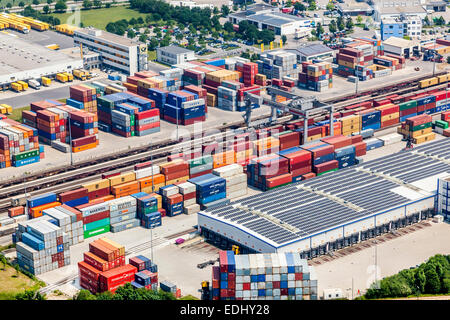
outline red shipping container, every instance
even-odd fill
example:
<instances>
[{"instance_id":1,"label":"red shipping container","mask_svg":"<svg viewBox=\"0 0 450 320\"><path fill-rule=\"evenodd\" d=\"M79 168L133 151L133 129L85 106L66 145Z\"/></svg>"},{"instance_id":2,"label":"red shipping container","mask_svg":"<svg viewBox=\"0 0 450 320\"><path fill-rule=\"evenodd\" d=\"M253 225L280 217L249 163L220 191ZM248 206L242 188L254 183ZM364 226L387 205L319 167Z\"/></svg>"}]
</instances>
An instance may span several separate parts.
<instances>
[{"instance_id":1,"label":"red shipping container","mask_svg":"<svg viewBox=\"0 0 450 320\"><path fill-rule=\"evenodd\" d=\"M100 220L110 217L110 211L108 210L100 212L84 217L83 218L83 224L86 224Z\"/></svg>"},{"instance_id":2,"label":"red shipping container","mask_svg":"<svg viewBox=\"0 0 450 320\"><path fill-rule=\"evenodd\" d=\"M25 214L25 208L22 206L17 206L19 207L9 208L8 211L8 216L11 218Z\"/></svg>"},{"instance_id":3,"label":"red shipping container","mask_svg":"<svg viewBox=\"0 0 450 320\"><path fill-rule=\"evenodd\" d=\"M443 112L441 115L441 120L446 121L448 121L446 122L450 121L450 111L445 111L447 112Z\"/></svg>"},{"instance_id":4,"label":"red shipping container","mask_svg":"<svg viewBox=\"0 0 450 320\"><path fill-rule=\"evenodd\" d=\"M84 263L83 261L78 263L79 273L84 275L90 279L94 280L92 281L97 281L101 272L102 271L98 270L85 262Z\"/></svg>"},{"instance_id":5,"label":"red shipping container","mask_svg":"<svg viewBox=\"0 0 450 320\"><path fill-rule=\"evenodd\" d=\"M170 205L172 205L178 203L183 202L183 196L180 194L174 194L176 195L168 196L167 199Z\"/></svg>"},{"instance_id":6,"label":"red shipping container","mask_svg":"<svg viewBox=\"0 0 450 320\"><path fill-rule=\"evenodd\" d=\"M110 188L102 188L104 189L99 189L88 193L88 196L90 201L110 195Z\"/></svg>"},{"instance_id":7,"label":"red shipping container","mask_svg":"<svg viewBox=\"0 0 450 320\"><path fill-rule=\"evenodd\" d=\"M59 202L63 203L66 202L88 196L88 190L84 188L81 188L77 189L69 191L59 194Z\"/></svg>"},{"instance_id":8,"label":"red shipping container","mask_svg":"<svg viewBox=\"0 0 450 320\"><path fill-rule=\"evenodd\" d=\"M316 165L313 166L313 171L317 174L334 169L337 169L338 167L338 162L337 160L334 160L326 162Z\"/></svg>"},{"instance_id":9,"label":"red shipping container","mask_svg":"<svg viewBox=\"0 0 450 320\"><path fill-rule=\"evenodd\" d=\"M92 241L94 242L89 243L89 251L93 253L104 260L105 260L109 262L113 262L115 258L115 254L114 250L112 250L104 246L96 241Z\"/></svg>"},{"instance_id":10,"label":"red shipping container","mask_svg":"<svg viewBox=\"0 0 450 320\"><path fill-rule=\"evenodd\" d=\"M134 168L134 170L138 170L150 167L152 166L152 162L151 161L147 161L147 162L140 163L135 165Z\"/></svg>"},{"instance_id":11,"label":"red shipping container","mask_svg":"<svg viewBox=\"0 0 450 320\"><path fill-rule=\"evenodd\" d=\"M109 262L105 260L102 259L94 254L90 252L85 252L84 255L84 262L95 268L100 271L106 271L115 267L114 262Z\"/></svg>"},{"instance_id":12,"label":"red shipping container","mask_svg":"<svg viewBox=\"0 0 450 320\"><path fill-rule=\"evenodd\" d=\"M355 145L356 143L364 141L363 140L363 139L361 135L353 135L355 136L351 136L351 144Z\"/></svg>"},{"instance_id":13,"label":"red shipping container","mask_svg":"<svg viewBox=\"0 0 450 320\"><path fill-rule=\"evenodd\" d=\"M300 169L291 170L292 177L297 177L308 173L311 172L311 166L306 166L308 167L298 168Z\"/></svg>"},{"instance_id":14,"label":"red shipping container","mask_svg":"<svg viewBox=\"0 0 450 320\"><path fill-rule=\"evenodd\" d=\"M302 175L302 180L306 180L312 178L316 176L316 174L312 172Z\"/></svg>"},{"instance_id":15,"label":"red shipping container","mask_svg":"<svg viewBox=\"0 0 450 320\"><path fill-rule=\"evenodd\" d=\"M199 172L195 174L189 174L189 178L192 178L190 179L197 177L207 174L212 173L213 170L211 168L210 170L202 171L204 172Z\"/></svg>"},{"instance_id":16,"label":"red shipping container","mask_svg":"<svg viewBox=\"0 0 450 320\"><path fill-rule=\"evenodd\" d=\"M337 135L330 137L321 139L321 141L322 141L329 144L334 146L334 149L337 149L348 146L352 144L352 138L347 136L341 135Z\"/></svg>"},{"instance_id":17,"label":"red shipping container","mask_svg":"<svg viewBox=\"0 0 450 320\"><path fill-rule=\"evenodd\" d=\"M117 285L122 284L128 280L128 279L132 278L131 282L134 281L134 275L137 271L137 268L129 264L124 266L119 267L100 273L99 278L100 286L103 290L103 288L110 288Z\"/></svg>"},{"instance_id":18,"label":"red shipping container","mask_svg":"<svg viewBox=\"0 0 450 320\"><path fill-rule=\"evenodd\" d=\"M153 109L152 109L136 113L136 115L135 116L137 120L145 119L148 118L158 116L160 115L159 109L157 108Z\"/></svg>"},{"instance_id":19,"label":"red shipping container","mask_svg":"<svg viewBox=\"0 0 450 320\"><path fill-rule=\"evenodd\" d=\"M292 175L291 173L287 173L285 174L284 174L270 178L266 180L266 186L267 188L271 188L282 185L287 183L291 183L292 181Z\"/></svg>"},{"instance_id":20,"label":"red shipping container","mask_svg":"<svg viewBox=\"0 0 450 320\"><path fill-rule=\"evenodd\" d=\"M417 113L417 107L413 107L415 108L405 109L407 110L401 110L400 113L400 117L401 117L412 114Z\"/></svg>"},{"instance_id":21,"label":"red shipping container","mask_svg":"<svg viewBox=\"0 0 450 320\"><path fill-rule=\"evenodd\" d=\"M397 117L396 119L386 120L388 121L381 122L381 125L379 125L383 128L391 126L399 123L399 119Z\"/></svg>"},{"instance_id":22,"label":"red shipping container","mask_svg":"<svg viewBox=\"0 0 450 320\"><path fill-rule=\"evenodd\" d=\"M432 96L433 94L436 98L436 101L440 101L445 99L449 97L448 92L444 90L442 91L440 91L432 93Z\"/></svg>"},{"instance_id":23,"label":"red shipping container","mask_svg":"<svg viewBox=\"0 0 450 320\"><path fill-rule=\"evenodd\" d=\"M168 165L161 168L161 173L165 175L167 175L176 172L189 170L189 165L187 162L181 161L180 162L172 163Z\"/></svg>"}]
</instances>

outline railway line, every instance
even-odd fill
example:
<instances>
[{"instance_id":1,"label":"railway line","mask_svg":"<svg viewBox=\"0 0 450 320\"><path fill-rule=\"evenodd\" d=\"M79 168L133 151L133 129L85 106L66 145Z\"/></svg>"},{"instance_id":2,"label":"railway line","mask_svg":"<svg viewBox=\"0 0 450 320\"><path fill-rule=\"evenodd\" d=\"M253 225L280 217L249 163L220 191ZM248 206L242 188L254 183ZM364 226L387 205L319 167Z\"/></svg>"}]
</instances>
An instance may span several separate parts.
<instances>
[{"instance_id":1,"label":"railway line","mask_svg":"<svg viewBox=\"0 0 450 320\"><path fill-rule=\"evenodd\" d=\"M29 176L12 180L0 186L0 211L4 211L11 206L10 197L28 194L32 196L48 192L60 192L72 189L80 184L100 178L103 173L109 174L133 169L134 164L153 158L155 164L165 161L165 157L169 155L174 151L199 146L204 142L213 140L220 141L225 141L235 133L225 130L230 129L246 130L243 126L245 121L241 120L216 128L222 131L221 133L207 136L184 142L175 142L168 139L145 147L141 147L114 155L111 160L103 161L106 159L87 160L76 164L75 166L55 169ZM429 78L429 76L423 76L412 80L387 87L374 90L366 90L356 95L351 95L346 99L339 97L322 101L335 105L335 112L341 111L347 106L366 101L381 98L394 94L403 94L415 91L419 93L432 89L437 91L448 88L448 83L439 84L422 90L418 90L418 81ZM277 119L277 124L282 124L292 119L292 115L283 115ZM314 120L320 121L325 119L325 114L318 114ZM264 120L269 116L259 116L252 121ZM445 74L444 71L435 75Z\"/></svg>"}]
</instances>

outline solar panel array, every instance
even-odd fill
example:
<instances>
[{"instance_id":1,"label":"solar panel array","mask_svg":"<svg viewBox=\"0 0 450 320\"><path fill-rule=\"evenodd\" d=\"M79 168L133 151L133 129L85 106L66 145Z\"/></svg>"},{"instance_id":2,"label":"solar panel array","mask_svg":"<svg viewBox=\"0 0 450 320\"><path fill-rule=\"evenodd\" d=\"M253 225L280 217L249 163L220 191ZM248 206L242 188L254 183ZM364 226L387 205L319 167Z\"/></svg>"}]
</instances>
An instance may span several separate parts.
<instances>
[{"instance_id":1,"label":"solar panel array","mask_svg":"<svg viewBox=\"0 0 450 320\"><path fill-rule=\"evenodd\" d=\"M441 159L450 160L450 139L443 139L417 147L411 151L403 151L308 180L292 184L232 202L228 205L217 208L205 210L210 214L233 224L244 226L253 232L273 241L279 245L297 239L303 238L327 229L409 202L409 199L389 190L398 187L398 183L372 173L378 173L399 179L406 183L410 183L446 171L450 172L450 165L444 163ZM433 159L427 156L439 156L439 159ZM258 213L272 217L266 218ZM425 153L425 156L417 153Z\"/></svg>"}]
</instances>

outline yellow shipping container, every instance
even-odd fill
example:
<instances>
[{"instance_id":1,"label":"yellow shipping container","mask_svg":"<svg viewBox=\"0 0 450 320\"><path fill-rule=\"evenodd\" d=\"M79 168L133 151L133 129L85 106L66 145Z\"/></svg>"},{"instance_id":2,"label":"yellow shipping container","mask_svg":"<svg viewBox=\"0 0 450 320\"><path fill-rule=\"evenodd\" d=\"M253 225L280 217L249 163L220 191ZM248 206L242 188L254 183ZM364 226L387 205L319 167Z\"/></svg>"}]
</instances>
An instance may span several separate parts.
<instances>
[{"instance_id":1,"label":"yellow shipping container","mask_svg":"<svg viewBox=\"0 0 450 320\"><path fill-rule=\"evenodd\" d=\"M107 179L103 179L82 185L82 187L87 189L89 193L97 190L108 188L110 187L110 181Z\"/></svg>"},{"instance_id":2,"label":"yellow shipping container","mask_svg":"<svg viewBox=\"0 0 450 320\"><path fill-rule=\"evenodd\" d=\"M447 73L447 74L439 76L438 77L438 82L440 83L444 83L450 81L450 73Z\"/></svg>"},{"instance_id":3,"label":"yellow shipping container","mask_svg":"<svg viewBox=\"0 0 450 320\"><path fill-rule=\"evenodd\" d=\"M158 192L161 187L165 186L165 183L161 183L159 184L155 184L154 187L154 192ZM153 192L152 190L152 186L149 187L141 188L141 192L149 193L149 194Z\"/></svg>"},{"instance_id":4,"label":"yellow shipping container","mask_svg":"<svg viewBox=\"0 0 450 320\"><path fill-rule=\"evenodd\" d=\"M68 79L67 75L66 75L63 73L59 73L56 75L56 79L61 82L63 82L63 83L68 81Z\"/></svg>"},{"instance_id":5,"label":"yellow shipping container","mask_svg":"<svg viewBox=\"0 0 450 320\"><path fill-rule=\"evenodd\" d=\"M360 116L356 115L352 115L344 117L337 119L337 120L341 122L343 127L345 126L358 124L362 121L361 120Z\"/></svg>"},{"instance_id":6,"label":"yellow shipping container","mask_svg":"<svg viewBox=\"0 0 450 320\"><path fill-rule=\"evenodd\" d=\"M136 180L136 177L134 172L129 172L121 174L120 175L108 178L109 182L110 180L110 185L111 187L116 185L124 183L129 182Z\"/></svg>"},{"instance_id":7,"label":"yellow shipping container","mask_svg":"<svg viewBox=\"0 0 450 320\"><path fill-rule=\"evenodd\" d=\"M23 81L20 80L16 82L18 83L22 86L23 90L27 90L28 88L28 83L27 83Z\"/></svg>"},{"instance_id":8,"label":"yellow shipping container","mask_svg":"<svg viewBox=\"0 0 450 320\"><path fill-rule=\"evenodd\" d=\"M22 86L18 83L15 82L11 84L12 91L13 90L17 92L19 92L23 90Z\"/></svg>"},{"instance_id":9,"label":"yellow shipping container","mask_svg":"<svg viewBox=\"0 0 450 320\"><path fill-rule=\"evenodd\" d=\"M166 181L166 185L174 184L177 183L186 182L189 178L189 176L184 176L179 178Z\"/></svg>"},{"instance_id":10,"label":"yellow shipping container","mask_svg":"<svg viewBox=\"0 0 450 320\"><path fill-rule=\"evenodd\" d=\"M51 83L51 79L46 77L41 77L41 79L42 85L47 86L49 86Z\"/></svg>"},{"instance_id":11,"label":"yellow shipping container","mask_svg":"<svg viewBox=\"0 0 450 320\"><path fill-rule=\"evenodd\" d=\"M432 133L425 134L417 137L413 139L413 143L416 144L425 143L423 142L431 141L435 139L435 133L431 132Z\"/></svg>"},{"instance_id":12,"label":"yellow shipping container","mask_svg":"<svg viewBox=\"0 0 450 320\"><path fill-rule=\"evenodd\" d=\"M434 77L432 78L419 81L419 88L426 88L430 86L438 84L438 80L439 81L437 77Z\"/></svg>"},{"instance_id":13,"label":"yellow shipping container","mask_svg":"<svg viewBox=\"0 0 450 320\"><path fill-rule=\"evenodd\" d=\"M7 108L3 107L3 105L0 105L0 113L2 114L6 114L7 112Z\"/></svg>"},{"instance_id":14,"label":"yellow shipping container","mask_svg":"<svg viewBox=\"0 0 450 320\"><path fill-rule=\"evenodd\" d=\"M406 131L407 133L407 135L411 136L413 138L419 138L421 136L426 135L432 132L432 127L421 130L415 131Z\"/></svg>"},{"instance_id":15,"label":"yellow shipping container","mask_svg":"<svg viewBox=\"0 0 450 320\"><path fill-rule=\"evenodd\" d=\"M321 137L322 139L322 135L320 134L317 135L309 136L308 135L307 140L308 142L320 139Z\"/></svg>"},{"instance_id":16,"label":"yellow shipping container","mask_svg":"<svg viewBox=\"0 0 450 320\"><path fill-rule=\"evenodd\" d=\"M63 74L67 76L68 81L71 81L69 82L73 81L73 75L72 74L68 72L64 72Z\"/></svg>"},{"instance_id":17,"label":"yellow shipping container","mask_svg":"<svg viewBox=\"0 0 450 320\"><path fill-rule=\"evenodd\" d=\"M381 122L385 122L386 121L395 119L399 118L399 113L391 113L393 114L389 114L381 117Z\"/></svg>"}]
</instances>

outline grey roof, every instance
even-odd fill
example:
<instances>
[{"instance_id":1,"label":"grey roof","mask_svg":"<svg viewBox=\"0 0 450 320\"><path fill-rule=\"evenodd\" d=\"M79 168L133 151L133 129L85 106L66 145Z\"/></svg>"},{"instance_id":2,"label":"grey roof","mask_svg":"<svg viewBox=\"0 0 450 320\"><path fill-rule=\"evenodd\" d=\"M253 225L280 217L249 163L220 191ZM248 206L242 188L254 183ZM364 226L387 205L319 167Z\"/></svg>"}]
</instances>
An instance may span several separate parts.
<instances>
[{"instance_id":1,"label":"grey roof","mask_svg":"<svg viewBox=\"0 0 450 320\"><path fill-rule=\"evenodd\" d=\"M344 3L337 3L336 6L339 10L345 12L349 12L364 11L371 12L373 9L368 3L364 2L357 2L353 0L346 0L346 2Z\"/></svg>"},{"instance_id":2,"label":"grey roof","mask_svg":"<svg viewBox=\"0 0 450 320\"><path fill-rule=\"evenodd\" d=\"M177 46L171 45L172 46L168 46L159 48L157 49L160 50L170 53L175 54L187 53L192 52L194 51L188 49Z\"/></svg>"},{"instance_id":3,"label":"grey roof","mask_svg":"<svg viewBox=\"0 0 450 320\"><path fill-rule=\"evenodd\" d=\"M90 36L95 36L89 32L94 31L96 31L98 34L97 38L102 39L106 41L116 43L120 45L131 47L137 46L144 43L130 39L124 36L117 35L106 31L97 29L92 27L85 27L87 28L78 29L74 31L74 35L81 34L82 34Z\"/></svg>"},{"instance_id":4,"label":"grey roof","mask_svg":"<svg viewBox=\"0 0 450 320\"><path fill-rule=\"evenodd\" d=\"M302 20L299 18L294 18L294 16L286 14L280 13L267 13L263 14L258 14L252 15L247 17L247 19L254 21L256 21L270 25L281 26L284 24L291 23L295 21Z\"/></svg>"},{"instance_id":5,"label":"grey roof","mask_svg":"<svg viewBox=\"0 0 450 320\"><path fill-rule=\"evenodd\" d=\"M306 56L311 56L315 55L329 52L333 52L334 50L325 45L321 44L311 44L313 45L309 45L295 49L296 52L301 55Z\"/></svg>"},{"instance_id":6,"label":"grey roof","mask_svg":"<svg viewBox=\"0 0 450 320\"><path fill-rule=\"evenodd\" d=\"M254 234L270 240L278 246L313 235L358 219L362 219L411 202L413 198L406 198L410 193L420 197L426 197L426 189L417 194L417 186L409 188L408 185L429 177L446 172L450 174L450 165L446 163L450 158L450 139L442 139L415 148L411 151L403 151L311 179L292 184L243 199L234 201L223 207L203 211L204 215L214 218L223 219L230 224L240 228L247 228ZM393 190L399 188L407 189L406 196Z\"/></svg>"}]
</instances>

